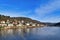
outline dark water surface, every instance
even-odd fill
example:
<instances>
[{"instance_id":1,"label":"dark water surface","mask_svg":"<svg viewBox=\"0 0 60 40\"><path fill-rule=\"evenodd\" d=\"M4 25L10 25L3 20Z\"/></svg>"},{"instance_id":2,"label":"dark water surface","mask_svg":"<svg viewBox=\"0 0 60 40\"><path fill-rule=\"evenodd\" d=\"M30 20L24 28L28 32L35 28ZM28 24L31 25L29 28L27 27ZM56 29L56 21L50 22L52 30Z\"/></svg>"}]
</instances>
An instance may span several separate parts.
<instances>
[{"instance_id":1,"label":"dark water surface","mask_svg":"<svg viewBox=\"0 0 60 40\"><path fill-rule=\"evenodd\" d=\"M36 28L24 29L12 29L4 30L0 30L0 40L60 40L60 27L44 27L42 28Z\"/></svg>"}]
</instances>

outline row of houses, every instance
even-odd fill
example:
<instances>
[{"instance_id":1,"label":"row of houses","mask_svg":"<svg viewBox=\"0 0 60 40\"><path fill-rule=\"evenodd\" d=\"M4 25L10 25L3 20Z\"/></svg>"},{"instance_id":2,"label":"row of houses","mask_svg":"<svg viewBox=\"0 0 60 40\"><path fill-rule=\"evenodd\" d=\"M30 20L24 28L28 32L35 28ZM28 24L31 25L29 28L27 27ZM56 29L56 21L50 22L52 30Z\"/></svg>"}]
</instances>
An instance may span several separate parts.
<instances>
[{"instance_id":1,"label":"row of houses","mask_svg":"<svg viewBox=\"0 0 60 40\"><path fill-rule=\"evenodd\" d=\"M1 22L0 20L0 27L8 27L13 26L11 27L16 26L16 27L23 26L45 26L43 24L39 24L31 22L29 22L25 23L24 20L18 21L13 21L13 22L8 20L6 21L2 20Z\"/></svg>"}]
</instances>

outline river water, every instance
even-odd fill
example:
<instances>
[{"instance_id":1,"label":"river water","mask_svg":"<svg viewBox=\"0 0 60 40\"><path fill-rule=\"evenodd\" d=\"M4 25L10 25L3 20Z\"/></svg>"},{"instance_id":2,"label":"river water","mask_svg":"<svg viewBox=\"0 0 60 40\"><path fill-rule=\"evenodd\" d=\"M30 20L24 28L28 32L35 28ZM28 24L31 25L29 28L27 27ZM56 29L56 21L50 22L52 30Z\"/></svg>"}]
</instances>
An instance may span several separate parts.
<instances>
[{"instance_id":1,"label":"river water","mask_svg":"<svg viewBox=\"0 0 60 40\"><path fill-rule=\"evenodd\" d=\"M60 27L44 27L42 28L35 28L23 29L10 29L4 30L0 30L0 40L60 40Z\"/></svg>"}]
</instances>

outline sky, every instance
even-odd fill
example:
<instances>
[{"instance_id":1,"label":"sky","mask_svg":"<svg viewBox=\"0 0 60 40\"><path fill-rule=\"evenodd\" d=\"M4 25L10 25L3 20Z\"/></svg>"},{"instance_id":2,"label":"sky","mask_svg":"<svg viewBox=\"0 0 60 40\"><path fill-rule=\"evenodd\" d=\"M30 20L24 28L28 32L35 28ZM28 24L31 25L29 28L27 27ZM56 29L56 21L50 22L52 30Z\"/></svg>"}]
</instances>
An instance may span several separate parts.
<instances>
[{"instance_id":1,"label":"sky","mask_svg":"<svg viewBox=\"0 0 60 40\"><path fill-rule=\"evenodd\" d=\"M37 20L43 22L60 22L60 0L0 0L0 14L13 17L28 17L32 19Z\"/></svg>"}]
</instances>

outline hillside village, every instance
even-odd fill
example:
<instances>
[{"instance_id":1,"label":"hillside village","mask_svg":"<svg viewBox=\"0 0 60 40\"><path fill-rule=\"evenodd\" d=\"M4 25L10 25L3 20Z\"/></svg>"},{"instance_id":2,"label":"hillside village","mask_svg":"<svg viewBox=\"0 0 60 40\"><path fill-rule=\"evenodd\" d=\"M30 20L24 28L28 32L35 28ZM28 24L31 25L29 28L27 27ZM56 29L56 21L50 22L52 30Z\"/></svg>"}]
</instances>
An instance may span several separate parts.
<instances>
[{"instance_id":1,"label":"hillside village","mask_svg":"<svg viewBox=\"0 0 60 40\"><path fill-rule=\"evenodd\" d=\"M27 28L31 28L31 27L42 27L45 26L46 24L44 24L38 21L27 18L24 18L24 17L18 17L17 19L16 17L11 18L11 17L9 18L6 16L3 17L3 16L0 15L0 29L2 26L3 28L19 28L19 27L27 27ZM5 18L4 17L5 17ZM7 18L6 17L7 17ZM19 19L19 20L18 19Z\"/></svg>"}]
</instances>

